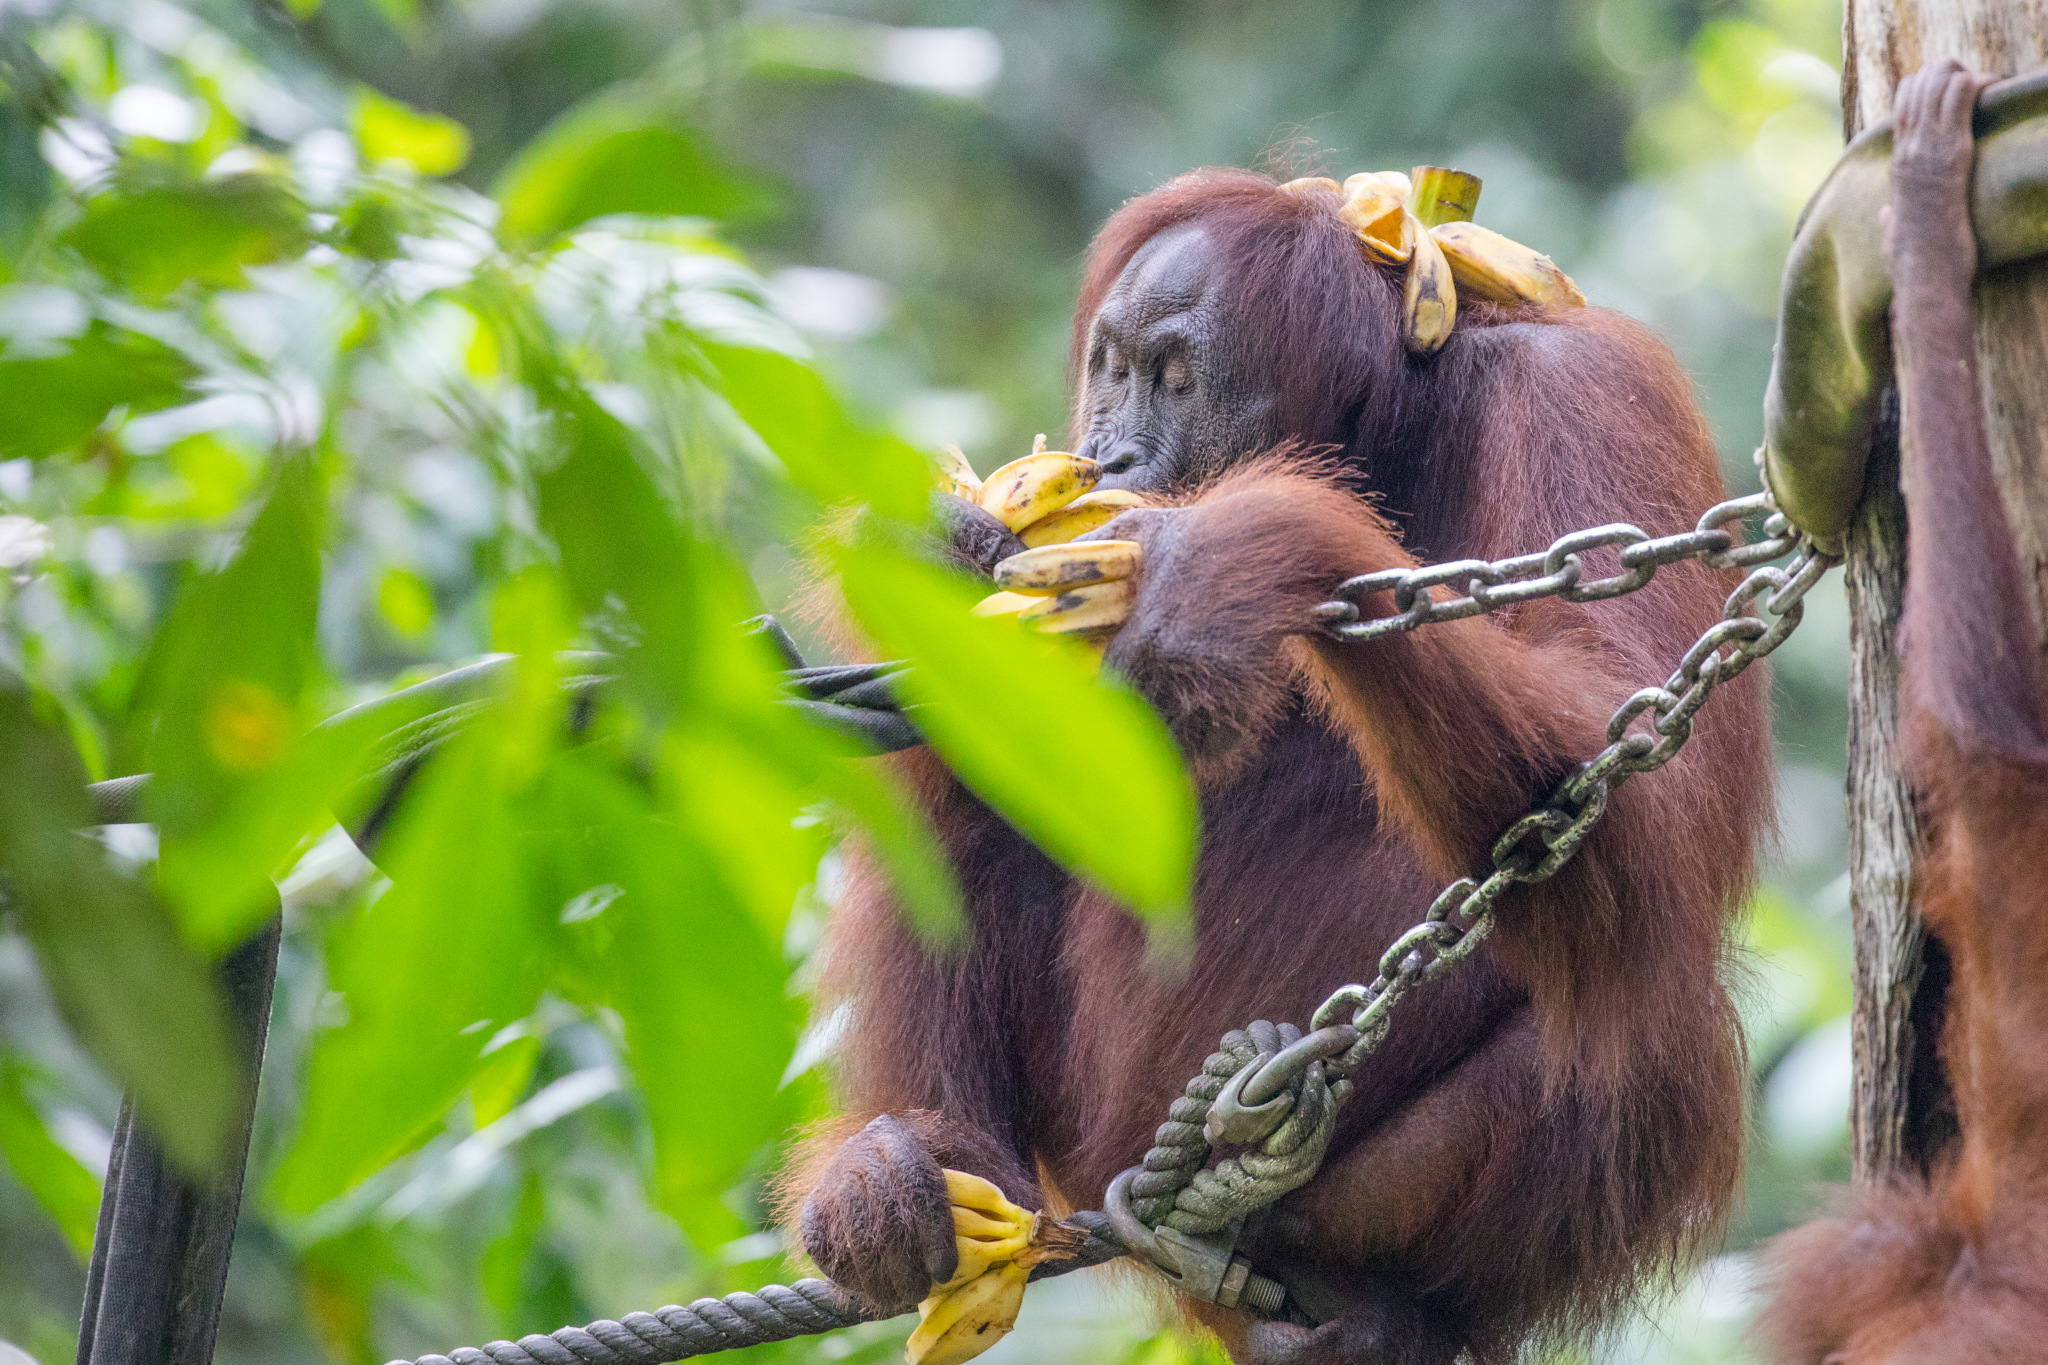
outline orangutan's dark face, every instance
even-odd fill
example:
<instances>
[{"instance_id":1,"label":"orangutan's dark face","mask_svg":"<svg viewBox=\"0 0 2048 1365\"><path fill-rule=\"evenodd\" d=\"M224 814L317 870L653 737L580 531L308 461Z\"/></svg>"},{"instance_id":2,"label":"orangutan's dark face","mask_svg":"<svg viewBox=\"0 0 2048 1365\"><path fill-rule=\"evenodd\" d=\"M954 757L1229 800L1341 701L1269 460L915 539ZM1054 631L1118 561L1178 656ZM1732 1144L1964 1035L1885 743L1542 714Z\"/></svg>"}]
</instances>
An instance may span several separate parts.
<instances>
[{"instance_id":1,"label":"orangutan's dark face","mask_svg":"<svg viewBox=\"0 0 2048 1365\"><path fill-rule=\"evenodd\" d=\"M1192 223L1156 235L1134 255L1113 286L1089 328L1082 408L1086 426L1077 453L1099 460L1107 471L1103 486L1158 491L1187 486L1244 457L1268 448L1286 434L1272 429L1278 376L1261 373L1209 232Z\"/></svg>"}]
</instances>

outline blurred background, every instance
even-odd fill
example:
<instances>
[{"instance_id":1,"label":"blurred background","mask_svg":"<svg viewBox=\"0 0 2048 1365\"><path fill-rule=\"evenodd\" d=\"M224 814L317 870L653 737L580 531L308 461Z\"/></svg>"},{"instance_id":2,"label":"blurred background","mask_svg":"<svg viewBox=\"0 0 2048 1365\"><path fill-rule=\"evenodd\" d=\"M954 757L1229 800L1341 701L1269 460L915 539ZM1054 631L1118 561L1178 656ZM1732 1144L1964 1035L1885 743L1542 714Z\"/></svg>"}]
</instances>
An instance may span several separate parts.
<instances>
[{"instance_id":1,"label":"blurred background","mask_svg":"<svg viewBox=\"0 0 2048 1365\"><path fill-rule=\"evenodd\" d=\"M1697 378L1733 492L1750 492L1779 272L1796 212L1840 150L1836 0L1031 0L794 5L703 0L0 0L0 359L30 357L38 337L70 337L50 255L68 203L121 155L150 154L216 178L260 167L289 178L320 231L351 241L248 270L192 304L187 321L263 392L219 386L197 404L130 404L89 459L0 446L0 573L9 573L4 660L59 700L90 775L136 683L138 651L167 609L166 568L204 558L241 513L293 423L335 423L353 466L329 538L316 634L333 704L445 669L495 645L488 598L518 516L432 372L490 369L490 333L433 298L526 224L636 213L641 227L583 231L541 299L579 348L615 346L653 253L680 254L684 307L768 331L815 362L860 421L922 448L957 440L984 473L1064 428L1067 314L1091 231L1125 199L1203 163L1332 172L1451 164L1484 177L1478 220L1554 256L1592 300L1653 323ZM648 1113L605 1012L547 993L469 1099L365 1184L308 1212L275 1199L315 1036L336 1022L325 953L377 880L338 833L309 843L285 880L286 936L257 1137L219 1347L221 1362L366 1362L622 1313L786 1275L758 1206L773 1143L735 1159L723 1217L679 1220L652 1187ZM1837 575L1809 597L1805 627L1777 657L1781 841L1747 923L1755 1127L1746 1194L1722 1254L1600 1346L1600 1362L1742 1361L1756 1244L1813 1212L1818 1183L1847 1177L1849 938L1841 805L1847 629ZM21 933L0 932L0 1156L0 1337L44 1365L73 1356L94 1195L120 1093L70 1038ZM1142 1296L1075 1276L1033 1295L1018 1330L987 1361L1168 1361L1204 1354L1157 1323ZM416 310L403 341L358 361L326 250L378 261L393 307ZM772 922L794 999L833 887L831 854ZM738 519L733 546L769 608L791 591L788 522ZM766 1131L818 1110L828 1049L806 1036L762 1112ZM755 1361L894 1359L901 1324L753 1352ZM100 260L137 312L179 310ZM0 423L13 423L37 390L0 381ZM111 830L116 856L148 857L146 831ZM376 205L430 205L432 229ZM637 422L625 382L598 396ZM686 467L699 495L730 474Z\"/></svg>"}]
</instances>

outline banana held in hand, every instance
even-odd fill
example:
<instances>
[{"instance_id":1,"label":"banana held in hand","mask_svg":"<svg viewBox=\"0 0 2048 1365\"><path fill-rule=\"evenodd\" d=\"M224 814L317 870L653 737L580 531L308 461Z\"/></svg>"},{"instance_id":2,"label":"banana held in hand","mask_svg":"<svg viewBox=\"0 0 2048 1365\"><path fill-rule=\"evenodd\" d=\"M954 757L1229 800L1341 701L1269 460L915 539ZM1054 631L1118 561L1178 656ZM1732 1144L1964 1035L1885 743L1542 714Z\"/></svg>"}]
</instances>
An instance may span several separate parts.
<instances>
[{"instance_id":1,"label":"banana held in hand","mask_svg":"<svg viewBox=\"0 0 2048 1365\"><path fill-rule=\"evenodd\" d=\"M1043 1260L1072 1257L1086 1239L1082 1232L1014 1205L993 1183L968 1173L950 1170L944 1172L951 1204L960 1264L955 1275L918 1306L922 1321L905 1345L909 1365L957 1365L982 1353L1009 1332L1018 1314L1032 1266Z\"/></svg>"},{"instance_id":2,"label":"banana held in hand","mask_svg":"<svg viewBox=\"0 0 2048 1365\"><path fill-rule=\"evenodd\" d=\"M1022 529L1018 534L1027 546L1035 548L1046 545L1066 543L1103 526L1127 509L1145 506L1144 497L1128 489L1098 489L1079 497Z\"/></svg>"},{"instance_id":3,"label":"banana held in hand","mask_svg":"<svg viewBox=\"0 0 2048 1365\"><path fill-rule=\"evenodd\" d=\"M906 1341L906 1358L910 1365L955 1365L973 1359L1009 1333L1020 1310L1031 1267L1012 1260L987 1271L962 1286L919 1304L923 1320Z\"/></svg>"},{"instance_id":4,"label":"banana held in hand","mask_svg":"<svg viewBox=\"0 0 2048 1365\"><path fill-rule=\"evenodd\" d=\"M1470 222L1450 222L1429 231L1446 256L1457 288L1474 296L1502 303L1534 301L1557 307L1583 307L1587 301L1581 292L1549 257L1500 234Z\"/></svg>"},{"instance_id":5,"label":"banana held in hand","mask_svg":"<svg viewBox=\"0 0 2048 1365\"><path fill-rule=\"evenodd\" d=\"M1124 540L1102 540L1042 546L1009 557L996 564L992 574L998 587L1016 593L1052 596L1071 588L1132 577L1141 562L1142 550L1139 542Z\"/></svg>"},{"instance_id":6,"label":"banana held in hand","mask_svg":"<svg viewBox=\"0 0 2048 1365\"><path fill-rule=\"evenodd\" d=\"M950 444L941 448L934 460L937 473L937 481L940 491L954 494L972 502L977 501L982 482L958 445Z\"/></svg>"},{"instance_id":7,"label":"banana held in hand","mask_svg":"<svg viewBox=\"0 0 2048 1365\"><path fill-rule=\"evenodd\" d=\"M1015 614L1044 600L1042 596L1006 591L993 594L977 603L969 612L972 617L985 618Z\"/></svg>"},{"instance_id":8,"label":"banana held in hand","mask_svg":"<svg viewBox=\"0 0 2048 1365\"><path fill-rule=\"evenodd\" d=\"M1066 453L1048 452L1024 457L996 469L980 487L977 502L1015 532L1065 506L1095 487L1104 473L1098 462Z\"/></svg>"},{"instance_id":9,"label":"banana held in hand","mask_svg":"<svg viewBox=\"0 0 2048 1365\"><path fill-rule=\"evenodd\" d=\"M1087 636L1113 631L1125 621L1136 594L1132 580L1122 579L1068 589L1055 596L1041 599L1033 606L1019 613L1020 620L1048 633Z\"/></svg>"},{"instance_id":10,"label":"banana held in hand","mask_svg":"<svg viewBox=\"0 0 2048 1365\"><path fill-rule=\"evenodd\" d=\"M1015 1259L1030 1246L1038 1228L1039 1216L1014 1204L991 1182L974 1175L949 1169L945 1173L960 1262L952 1279L934 1288L934 1299L983 1275L990 1268Z\"/></svg>"}]
</instances>

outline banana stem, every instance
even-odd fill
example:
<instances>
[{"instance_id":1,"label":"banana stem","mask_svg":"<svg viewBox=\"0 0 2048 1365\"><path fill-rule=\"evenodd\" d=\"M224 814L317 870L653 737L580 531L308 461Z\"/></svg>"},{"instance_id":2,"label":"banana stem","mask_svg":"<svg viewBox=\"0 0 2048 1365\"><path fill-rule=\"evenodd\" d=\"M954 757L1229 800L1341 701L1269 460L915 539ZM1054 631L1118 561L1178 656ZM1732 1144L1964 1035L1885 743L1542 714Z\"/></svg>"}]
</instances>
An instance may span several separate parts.
<instances>
[{"instance_id":1,"label":"banana stem","mask_svg":"<svg viewBox=\"0 0 2048 1365\"><path fill-rule=\"evenodd\" d=\"M1409 199L1410 209L1425 227L1434 227L1447 222L1472 221L1483 183L1479 177L1451 168L1417 165L1412 172L1412 188Z\"/></svg>"}]
</instances>

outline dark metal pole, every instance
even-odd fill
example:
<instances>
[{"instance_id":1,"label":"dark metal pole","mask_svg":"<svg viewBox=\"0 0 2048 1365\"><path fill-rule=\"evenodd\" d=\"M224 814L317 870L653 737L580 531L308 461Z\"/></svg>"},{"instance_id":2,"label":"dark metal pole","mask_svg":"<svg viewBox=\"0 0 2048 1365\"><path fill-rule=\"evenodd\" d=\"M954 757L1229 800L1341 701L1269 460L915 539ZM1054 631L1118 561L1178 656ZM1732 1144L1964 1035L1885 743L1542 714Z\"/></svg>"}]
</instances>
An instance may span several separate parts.
<instances>
[{"instance_id":1,"label":"dark metal pole","mask_svg":"<svg viewBox=\"0 0 2048 1365\"><path fill-rule=\"evenodd\" d=\"M282 917L273 914L265 928L222 961L218 975L240 1043L241 1113L218 1171L197 1181L177 1169L135 1120L130 1102L124 1102L115 1134L101 1204L80 1325L77 1365L211 1365L246 1166L257 1084L267 1035Z\"/></svg>"}]
</instances>

